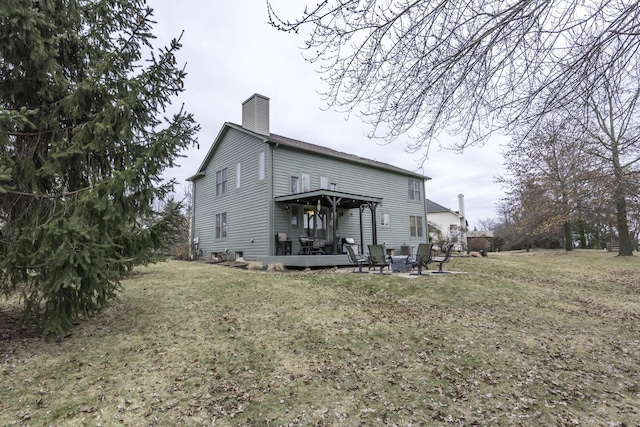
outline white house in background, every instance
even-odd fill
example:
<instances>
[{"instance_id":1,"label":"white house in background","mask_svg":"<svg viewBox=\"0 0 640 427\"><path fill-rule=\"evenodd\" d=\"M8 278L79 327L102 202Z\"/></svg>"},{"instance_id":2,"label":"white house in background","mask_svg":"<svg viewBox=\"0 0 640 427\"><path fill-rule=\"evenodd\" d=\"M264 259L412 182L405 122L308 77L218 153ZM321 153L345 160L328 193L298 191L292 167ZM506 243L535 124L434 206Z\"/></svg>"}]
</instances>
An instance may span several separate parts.
<instances>
[{"instance_id":1,"label":"white house in background","mask_svg":"<svg viewBox=\"0 0 640 427\"><path fill-rule=\"evenodd\" d=\"M428 199L426 201L426 206L429 235L430 240L435 244L455 243L455 250L462 250L466 248L467 242L467 233L468 225L465 218L464 203L464 197L461 193L458 197L459 207L459 211L454 211L448 208L442 206Z\"/></svg>"}]
</instances>

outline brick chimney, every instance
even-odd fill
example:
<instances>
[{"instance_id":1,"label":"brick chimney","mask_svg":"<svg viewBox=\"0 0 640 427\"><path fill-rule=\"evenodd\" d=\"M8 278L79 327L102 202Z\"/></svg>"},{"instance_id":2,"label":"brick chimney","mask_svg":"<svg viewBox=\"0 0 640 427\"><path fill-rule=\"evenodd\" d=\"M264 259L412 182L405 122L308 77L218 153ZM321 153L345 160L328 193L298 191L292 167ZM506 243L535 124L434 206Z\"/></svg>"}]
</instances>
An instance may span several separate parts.
<instances>
[{"instance_id":1,"label":"brick chimney","mask_svg":"<svg viewBox=\"0 0 640 427\"><path fill-rule=\"evenodd\" d=\"M242 127L256 133L268 136L270 132L269 127L269 98L257 93L253 95L242 104Z\"/></svg>"}]
</instances>

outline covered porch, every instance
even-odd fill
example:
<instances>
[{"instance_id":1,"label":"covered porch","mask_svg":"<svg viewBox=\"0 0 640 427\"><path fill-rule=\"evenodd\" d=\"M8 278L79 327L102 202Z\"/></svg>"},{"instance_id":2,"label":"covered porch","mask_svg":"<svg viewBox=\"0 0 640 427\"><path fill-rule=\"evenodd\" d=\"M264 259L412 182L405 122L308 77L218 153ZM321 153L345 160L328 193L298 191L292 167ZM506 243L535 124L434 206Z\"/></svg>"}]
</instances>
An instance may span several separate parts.
<instances>
[{"instance_id":1,"label":"covered porch","mask_svg":"<svg viewBox=\"0 0 640 427\"><path fill-rule=\"evenodd\" d=\"M294 224L298 227L293 232L291 228L287 229L290 249L287 255L279 256L278 241L273 253L280 258L285 258L283 264L306 266L316 266L320 261L325 263L321 265L343 265L348 264L347 255L343 254L341 240L345 237L350 237L357 241L359 253L363 253L363 246L367 244L377 244L377 232L376 209L382 202L383 198L324 189L307 192L274 197L275 204L285 212L290 213L292 222L302 217L302 224ZM359 231L355 231L356 235L340 236L338 232L338 214L353 210L358 210L358 227ZM371 237L370 241L365 242L366 216L370 216ZM306 261L293 259L295 257L308 257L317 258L338 257L335 259L318 259ZM304 264L307 261L313 265ZM368 210L370 215L364 213Z\"/></svg>"}]
</instances>

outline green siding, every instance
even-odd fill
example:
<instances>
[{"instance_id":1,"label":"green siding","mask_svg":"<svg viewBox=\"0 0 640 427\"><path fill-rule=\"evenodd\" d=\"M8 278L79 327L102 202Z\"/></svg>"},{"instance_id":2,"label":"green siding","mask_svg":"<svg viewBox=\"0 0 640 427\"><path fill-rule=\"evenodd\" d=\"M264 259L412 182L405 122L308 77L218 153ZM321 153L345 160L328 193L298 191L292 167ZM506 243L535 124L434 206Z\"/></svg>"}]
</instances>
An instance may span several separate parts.
<instances>
[{"instance_id":1,"label":"green siding","mask_svg":"<svg viewBox=\"0 0 640 427\"><path fill-rule=\"evenodd\" d=\"M377 209L376 219L379 244L386 242L387 247L399 249L403 245L413 245L426 241L426 223L424 203L424 185L421 185L421 201L408 201L407 181L410 177L389 171L369 167L359 164L284 147L276 147L273 154L274 170L274 196L290 195L290 176L301 177L301 173L310 173L310 190L320 189L322 175L328 178L329 183L337 183L337 191L383 198L383 202ZM338 237L353 237L356 241L360 240L359 214L357 209L349 211L339 211ZM278 232L288 232L294 242L293 253L297 250L297 239L302 229L291 229L289 223L289 217L282 208L277 207L275 226ZM409 220L410 215L423 217L423 238L410 237ZM372 240L371 212L365 208L363 215L364 245L370 244ZM380 225L380 216L382 212L390 214L390 224L387 228Z\"/></svg>"},{"instance_id":2,"label":"green siding","mask_svg":"<svg viewBox=\"0 0 640 427\"><path fill-rule=\"evenodd\" d=\"M205 176L194 182L194 237L199 238L199 247L205 258L210 257L211 253L220 252L227 248L233 252L243 252L244 257L249 258L267 254L271 245L270 232L267 221L272 203L268 186L270 181L269 154L269 146L257 138L232 128L228 128L217 142L214 153L206 167ZM227 212L227 237L223 239L215 239L215 215L222 212ZM216 172L226 167L228 172L227 194L216 196ZM264 180L258 180L258 159L260 150L265 150L267 163L265 169L266 175ZM236 163L241 163L241 188L236 188Z\"/></svg>"}]
</instances>

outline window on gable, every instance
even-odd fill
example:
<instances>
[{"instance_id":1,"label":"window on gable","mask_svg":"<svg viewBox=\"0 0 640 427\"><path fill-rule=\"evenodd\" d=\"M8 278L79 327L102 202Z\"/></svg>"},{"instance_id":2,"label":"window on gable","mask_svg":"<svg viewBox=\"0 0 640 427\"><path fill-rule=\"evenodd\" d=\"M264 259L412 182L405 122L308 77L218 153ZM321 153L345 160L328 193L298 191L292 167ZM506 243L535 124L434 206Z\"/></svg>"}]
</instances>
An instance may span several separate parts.
<instances>
[{"instance_id":1,"label":"window on gable","mask_svg":"<svg viewBox=\"0 0 640 427\"><path fill-rule=\"evenodd\" d=\"M423 226L422 217L420 216L410 216L410 236L413 237L423 237Z\"/></svg>"},{"instance_id":2,"label":"window on gable","mask_svg":"<svg viewBox=\"0 0 640 427\"><path fill-rule=\"evenodd\" d=\"M301 181L302 186L301 190L302 192L306 192L310 191L310 175L307 173L302 173L301 176Z\"/></svg>"},{"instance_id":3,"label":"window on gable","mask_svg":"<svg viewBox=\"0 0 640 427\"><path fill-rule=\"evenodd\" d=\"M421 200L420 182L417 180L413 179L409 179L408 182L408 199L410 200L414 200L418 201Z\"/></svg>"},{"instance_id":4,"label":"window on gable","mask_svg":"<svg viewBox=\"0 0 640 427\"><path fill-rule=\"evenodd\" d=\"M216 214L215 238L218 239L227 237L227 214L226 212L224 213Z\"/></svg>"},{"instance_id":5,"label":"window on gable","mask_svg":"<svg viewBox=\"0 0 640 427\"><path fill-rule=\"evenodd\" d=\"M258 175L258 179L260 180L264 180L265 178L266 162L266 153L264 150L259 152L259 156Z\"/></svg>"},{"instance_id":6,"label":"window on gable","mask_svg":"<svg viewBox=\"0 0 640 427\"><path fill-rule=\"evenodd\" d=\"M290 186L291 194L295 194L299 192L299 185L298 181L299 181L297 176L291 176L290 179Z\"/></svg>"},{"instance_id":7,"label":"window on gable","mask_svg":"<svg viewBox=\"0 0 640 427\"><path fill-rule=\"evenodd\" d=\"M226 193L227 189L227 170L226 168L221 170L216 173L216 196L218 196Z\"/></svg>"}]
</instances>

